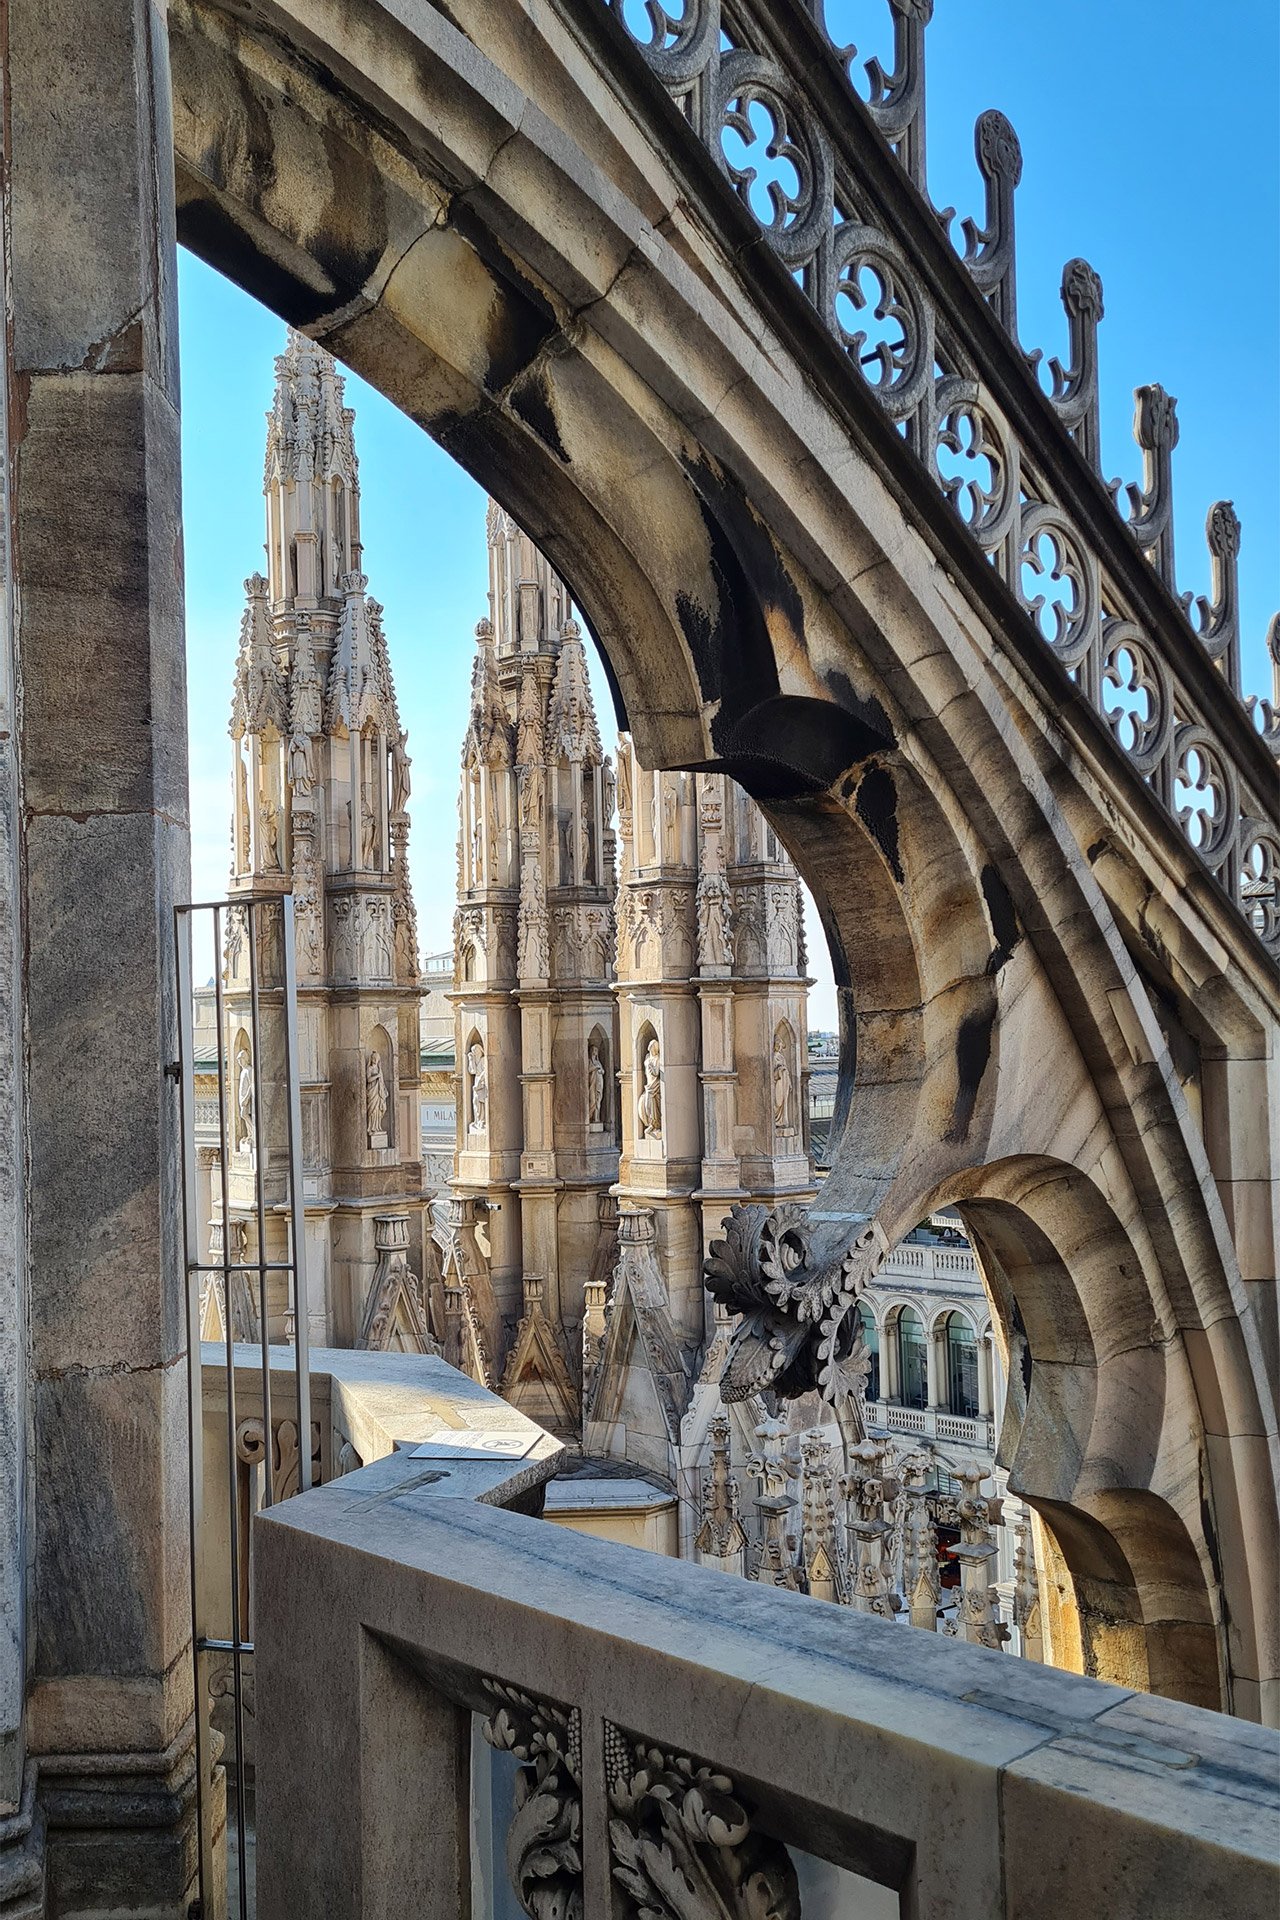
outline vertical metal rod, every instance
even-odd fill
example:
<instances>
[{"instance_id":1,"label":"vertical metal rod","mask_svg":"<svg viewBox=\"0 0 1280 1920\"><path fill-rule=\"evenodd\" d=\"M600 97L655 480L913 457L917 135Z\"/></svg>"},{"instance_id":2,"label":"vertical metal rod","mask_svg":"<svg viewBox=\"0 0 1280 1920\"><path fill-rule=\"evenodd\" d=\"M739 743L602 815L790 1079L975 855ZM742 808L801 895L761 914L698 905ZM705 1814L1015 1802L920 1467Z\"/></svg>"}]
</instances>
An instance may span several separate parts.
<instances>
[{"instance_id":1,"label":"vertical metal rod","mask_svg":"<svg viewBox=\"0 0 1280 1920\"><path fill-rule=\"evenodd\" d=\"M255 1168L255 1202L257 1229L257 1260L264 1433L264 1506L271 1507L275 1498L273 1457L274 1445L271 1396L270 1355L266 1268L265 1182L261 1093L262 1079L261 1069L262 1027L258 970L259 900L249 899L246 904L247 915L252 1037L251 1060L254 1103L253 1128Z\"/></svg>"},{"instance_id":2,"label":"vertical metal rod","mask_svg":"<svg viewBox=\"0 0 1280 1920\"><path fill-rule=\"evenodd\" d=\"M198 1866L198 1885L202 1911L207 1914L214 1882L209 1791L212 1780L211 1730L204 1708L201 1608L198 1584L203 1492L202 1377L200 1329L200 1289L194 1083L193 978L190 914L180 906L173 911L177 981L179 1118L183 1176L183 1230L186 1267L184 1293L187 1341L189 1469L189 1522Z\"/></svg>"},{"instance_id":3,"label":"vertical metal rod","mask_svg":"<svg viewBox=\"0 0 1280 1920\"><path fill-rule=\"evenodd\" d=\"M227 1089L222 962L221 908L213 906L215 1004L220 1155L220 1180L223 1228L223 1283L227 1413L227 1459L229 1503L230 1605L232 1652L233 1712L236 1766L235 1814L238 1840L237 1874L239 1920L248 1920L246 1869L247 1818L244 1773L244 1721L242 1656L243 1628L240 1601L240 1563L241 1551L237 1481L235 1366L230 1264L228 1254L230 1229L227 1161L230 1142L227 1125ZM267 1448L271 1438L267 1428Z\"/></svg>"},{"instance_id":4,"label":"vertical metal rod","mask_svg":"<svg viewBox=\"0 0 1280 1920\"><path fill-rule=\"evenodd\" d=\"M286 1049L291 1254L294 1298L296 1400L299 1430L299 1490L305 1492L312 1484L309 1354L309 1302L306 1269L305 1214L302 1171L295 932L295 903L291 894L282 898Z\"/></svg>"}]
</instances>

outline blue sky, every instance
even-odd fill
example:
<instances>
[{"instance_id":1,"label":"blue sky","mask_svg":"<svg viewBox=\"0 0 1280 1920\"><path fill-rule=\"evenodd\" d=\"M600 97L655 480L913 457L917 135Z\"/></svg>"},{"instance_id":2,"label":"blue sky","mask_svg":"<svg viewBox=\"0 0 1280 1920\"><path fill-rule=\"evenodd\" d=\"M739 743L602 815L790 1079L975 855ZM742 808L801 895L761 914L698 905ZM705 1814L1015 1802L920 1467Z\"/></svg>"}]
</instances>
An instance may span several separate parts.
<instances>
[{"instance_id":1,"label":"blue sky","mask_svg":"<svg viewBox=\"0 0 1280 1920\"><path fill-rule=\"evenodd\" d=\"M1270 693L1264 631L1280 600L1280 152L1276 134L1280 14L1274 0L1247 0L1219 13L1194 0L939 0L929 35L928 159L934 204L982 213L971 131L978 112L997 105L1018 128L1025 163L1017 200L1020 334L1025 347L1066 354L1058 290L1063 262L1080 253L1102 274L1106 308L1100 343L1104 472L1136 480L1141 468L1131 436L1133 387L1157 379L1178 397L1181 438L1175 457L1176 533L1181 587L1208 591L1203 518L1214 499L1232 498L1244 526L1241 568L1245 689ZM451 944L457 756L465 715L473 626L485 609L484 495L416 426L352 375L347 396L357 410L366 569L385 616L414 769L412 868L425 951ZM262 565L263 420L284 330L274 318L195 259L182 255L180 282L194 897L224 892L228 857L229 752L226 724L244 577ZM890 65L887 0L827 0L832 30ZM812 1024L833 1023L829 974L824 964ZM612 725L598 676L602 724Z\"/></svg>"}]
</instances>

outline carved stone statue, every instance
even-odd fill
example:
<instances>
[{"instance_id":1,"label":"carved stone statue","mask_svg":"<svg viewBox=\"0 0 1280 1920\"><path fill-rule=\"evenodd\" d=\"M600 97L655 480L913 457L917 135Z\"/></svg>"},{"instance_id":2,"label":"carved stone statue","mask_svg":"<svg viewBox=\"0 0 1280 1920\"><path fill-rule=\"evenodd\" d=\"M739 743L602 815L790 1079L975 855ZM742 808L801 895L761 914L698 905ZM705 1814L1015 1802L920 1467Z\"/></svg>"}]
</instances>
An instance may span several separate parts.
<instances>
[{"instance_id":1,"label":"carved stone statue","mask_svg":"<svg viewBox=\"0 0 1280 1920\"><path fill-rule=\"evenodd\" d=\"M314 790L315 777L312 741L305 733L295 733L290 739L289 754L290 778L295 798L308 798Z\"/></svg>"},{"instance_id":2,"label":"carved stone statue","mask_svg":"<svg viewBox=\"0 0 1280 1920\"><path fill-rule=\"evenodd\" d=\"M252 1063L247 1049L242 1048L239 1055L239 1067L237 1087L237 1107L239 1138L237 1143L239 1152L249 1154L253 1153L255 1107Z\"/></svg>"},{"instance_id":3,"label":"carved stone statue","mask_svg":"<svg viewBox=\"0 0 1280 1920\"><path fill-rule=\"evenodd\" d=\"M469 1131L473 1133L484 1133L487 1129L487 1064L483 1045L478 1041L474 1041L468 1051L468 1064L471 1094L471 1117Z\"/></svg>"},{"instance_id":4,"label":"carved stone statue","mask_svg":"<svg viewBox=\"0 0 1280 1920\"><path fill-rule=\"evenodd\" d=\"M731 914L729 885L723 873L711 869L702 873L699 879L696 898L697 932L697 948L699 964L707 966L729 966L732 958L730 939Z\"/></svg>"},{"instance_id":5,"label":"carved stone statue","mask_svg":"<svg viewBox=\"0 0 1280 1920\"><path fill-rule=\"evenodd\" d=\"M392 786L391 809L393 813L403 813L407 809L410 793L410 758L406 750L407 735L402 731L392 749Z\"/></svg>"},{"instance_id":6,"label":"carved stone statue","mask_svg":"<svg viewBox=\"0 0 1280 1920\"><path fill-rule=\"evenodd\" d=\"M637 1105L641 1139L660 1135L662 1126L662 1072L659 1042L656 1037L649 1040L643 1063L643 1086Z\"/></svg>"},{"instance_id":7,"label":"carved stone statue","mask_svg":"<svg viewBox=\"0 0 1280 1920\"><path fill-rule=\"evenodd\" d=\"M264 803L261 809L259 818L262 842L262 865L264 870L273 871L281 871L278 825L274 808Z\"/></svg>"},{"instance_id":8,"label":"carved stone statue","mask_svg":"<svg viewBox=\"0 0 1280 1920\"><path fill-rule=\"evenodd\" d=\"M385 1121L389 1100L388 1092L380 1058L375 1048L371 1049L367 1056L365 1076L365 1095L366 1125L371 1144L386 1141Z\"/></svg>"},{"instance_id":9,"label":"carved stone statue","mask_svg":"<svg viewBox=\"0 0 1280 1920\"><path fill-rule=\"evenodd\" d=\"M775 1037L773 1051L773 1112L775 1128L780 1133L786 1134L794 1132L792 1108L793 1079L788 1047L785 1035L780 1030Z\"/></svg>"},{"instance_id":10,"label":"carved stone statue","mask_svg":"<svg viewBox=\"0 0 1280 1920\"><path fill-rule=\"evenodd\" d=\"M661 856L665 862L672 862L679 858L677 797L673 788L664 783L662 790L662 818L663 828Z\"/></svg>"},{"instance_id":11,"label":"carved stone statue","mask_svg":"<svg viewBox=\"0 0 1280 1920\"><path fill-rule=\"evenodd\" d=\"M593 1039L589 1042L588 1057L588 1118L590 1126L599 1127L602 1123L602 1115L605 1087L605 1071L601 1060L598 1042Z\"/></svg>"}]
</instances>

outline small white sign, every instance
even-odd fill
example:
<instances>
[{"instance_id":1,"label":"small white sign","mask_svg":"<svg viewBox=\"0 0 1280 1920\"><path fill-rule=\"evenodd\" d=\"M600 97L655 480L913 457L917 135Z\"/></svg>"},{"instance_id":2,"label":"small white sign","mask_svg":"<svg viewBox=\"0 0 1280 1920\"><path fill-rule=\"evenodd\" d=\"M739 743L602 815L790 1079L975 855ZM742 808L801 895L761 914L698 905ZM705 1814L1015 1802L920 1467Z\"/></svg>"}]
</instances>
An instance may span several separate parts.
<instances>
[{"instance_id":1,"label":"small white sign","mask_svg":"<svg viewBox=\"0 0 1280 1920\"><path fill-rule=\"evenodd\" d=\"M464 1426L456 1428L440 1426L430 1431L420 1443L410 1449L410 1457L417 1458L491 1459L496 1458L521 1459L530 1451L538 1435L499 1429L482 1429Z\"/></svg>"}]
</instances>

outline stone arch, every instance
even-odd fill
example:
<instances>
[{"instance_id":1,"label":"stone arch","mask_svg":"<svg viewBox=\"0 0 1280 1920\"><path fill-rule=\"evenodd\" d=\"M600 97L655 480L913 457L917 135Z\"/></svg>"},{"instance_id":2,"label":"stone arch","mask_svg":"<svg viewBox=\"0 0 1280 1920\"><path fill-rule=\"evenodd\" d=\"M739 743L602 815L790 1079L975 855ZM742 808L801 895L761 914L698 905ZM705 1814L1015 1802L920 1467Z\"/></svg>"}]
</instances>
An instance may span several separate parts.
<instances>
[{"instance_id":1,"label":"stone arch","mask_svg":"<svg viewBox=\"0 0 1280 1920\"><path fill-rule=\"evenodd\" d=\"M1103 1678L1202 1703L1220 1703L1223 1688L1220 1595L1207 1544L1197 1552L1191 1537L1202 1499L1203 1433L1187 1433L1186 1365L1177 1343L1167 1350L1151 1342L1151 1293L1141 1259L1121 1221L1095 1184L1075 1168L1030 1156L981 1168L931 1201L956 1203L972 1240L1007 1360L1007 1397L996 1459L1008 1470L1010 1490L1026 1501L1042 1522L1045 1568L1056 1597L1050 1608L1050 1636L1057 1659Z\"/></svg>"},{"instance_id":2,"label":"stone arch","mask_svg":"<svg viewBox=\"0 0 1280 1920\"><path fill-rule=\"evenodd\" d=\"M730 343L729 308L683 254L663 274L666 171L618 148L566 66L558 117L518 111L547 84L495 30L474 53L504 75L506 107L432 50L351 39L328 63L319 28L297 53L221 13L196 21L177 8L172 38L180 232L198 251L331 348L427 429L507 505L570 586L601 646L641 758L651 765L723 767L761 802L814 892L835 963L844 1044L829 1201L856 1218L874 1215L891 1245L919 1219L919 1195L1010 1157L1063 1154L1072 1116L1021 1111L1030 1011L1058 1010L1091 1088L1106 1174L1132 1187L1144 1280L1134 1298L1167 1350L1156 1359L1214 1422L1205 1523L1185 1519L1202 1569L1213 1559L1212 1529L1230 1519L1237 1543L1223 1574L1241 1668L1257 1695L1277 1625L1275 1480L1265 1456L1276 1425L1261 1336L1214 1184L1149 1004L1112 918L1106 812L1082 764L1098 743L1079 723L1078 694L987 590L991 574L909 490L885 482L898 448L892 430L833 403L822 380L787 381L790 345L762 357L755 329ZM1028 1425L1056 1365L1066 1460L1097 1411L1098 1377L1115 1356L1040 1360ZM1136 890L1138 924L1165 916L1172 889L1162 874ZM458 188L495 152L503 175L480 196ZM1061 717L1088 750L1063 756ZM344 72L342 98L313 74Z\"/></svg>"}]
</instances>

